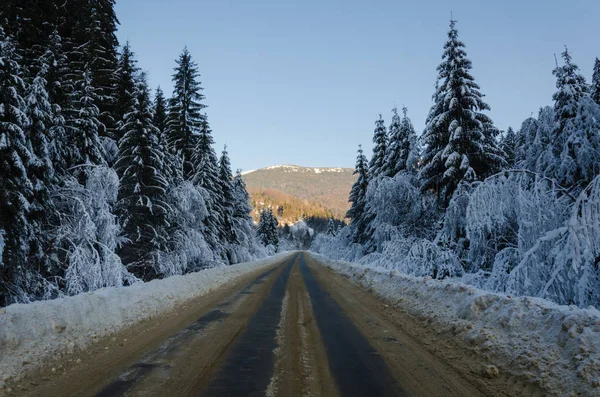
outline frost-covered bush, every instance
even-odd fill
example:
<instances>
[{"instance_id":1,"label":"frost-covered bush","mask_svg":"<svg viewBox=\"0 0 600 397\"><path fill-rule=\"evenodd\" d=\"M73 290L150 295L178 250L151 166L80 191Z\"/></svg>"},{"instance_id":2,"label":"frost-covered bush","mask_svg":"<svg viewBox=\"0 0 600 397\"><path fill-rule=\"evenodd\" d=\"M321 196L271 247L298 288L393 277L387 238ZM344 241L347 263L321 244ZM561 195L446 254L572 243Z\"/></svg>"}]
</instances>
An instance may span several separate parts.
<instances>
[{"instance_id":1,"label":"frost-covered bush","mask_svg":"<svg viewBox=\"0 0 600 397\"><path fill-rule=\"evenodd\" d=\"M600 272L599 268L600 256L600 177L596 177L592 182L579 196L570 211L570 216L563 225L540 236L534 245L524 253L520 262L511 273L507 281L507 291L516 294L537 296L549 299L562 304L576 304L580 306L600 306Z\"/></svg>"},{"instance_id":2,"label":"frost-covered bush","mask_svg":"<svg viewBox=\"0 0 600 397\"><path fill-rule=\"evenodd\" d=\"M52 236L55 246L60 247L59 253L56 259L64 270L64 279L54 283L66 293L72 295L109 286L122 286L137 281L127 270L115 252L120 240L120 229L115 217L110 211L117 198L119 180L114 170L102 166L90 167L86 171L86 185L82 186L76 179L66 179L64 186L57 189L54 196L54 201L58 223L52 232Z\"/></svg>"},{"instance_id":3,"label":"frost-covered bush","mask_svg":"<svg viewBox=\"0 0 600 397\"><path fill-rule=\"evenodd\" d=\"M205 226L203 222L208 215L205 197L206 193L203 189L185 181L170 192L173 211L170 215L174 229L170 236L169 251L165 253L159 253L160 257L157 272L163 277L174 275L180 275L206 267L211 267L222 263L220 258L215 255L209 244L205 239L203 231Z\"/></svg>"},{"instance_id":4,"label":"frost-covered bush","mask_svg":"<svg viewBox=\"0 0 600 397\"><path fill-rule=\"evenodd\" d=\"M368 208L374 214L368 229L371 234L371 238L376 250L380 252L385 242L402 237L411 236L430 238L433 236L433 229L438 217L435 209L435 205L430 195L421 193L416 185L415 174L408 172L400 172L392 178L388 177L379 177L376 183L370 184L367 193Z\"/></svg>"}]
</instances>

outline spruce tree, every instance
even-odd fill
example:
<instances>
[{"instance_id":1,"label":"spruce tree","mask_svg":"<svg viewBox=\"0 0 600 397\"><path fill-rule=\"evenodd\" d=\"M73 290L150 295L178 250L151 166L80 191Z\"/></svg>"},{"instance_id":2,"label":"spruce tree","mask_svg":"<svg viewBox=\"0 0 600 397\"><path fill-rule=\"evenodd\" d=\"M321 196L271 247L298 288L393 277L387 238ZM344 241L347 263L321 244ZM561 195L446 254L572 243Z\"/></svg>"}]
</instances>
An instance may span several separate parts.
<instances>
[{"instance_id":1,"label":"spruce tree","mask_svg":"<svg viewBox=\"0 0 600 397\"><path fill-rule=\"evenodd\" d=\"M27 280L26 271L29 257L30 241L35 231L29 220L30 212L30 204L33 194L34 186L29 177L27 168L32 162L32 156L27 147L28 143L25 133L29 120L25 112L26 106L23 96L25 92L25 84L21 76L19 58L15 50L14 42L4 34L0 25L0 187L0 232L3 236L4 247L0 261L0 307L8 304L15 296L20 294Z\"/></svg>"},{"instance_id":2,"label":"spruce tree","mask_svg":"<svg viewBox=\"0 0 600 397\"><path fill-rule=\"evenodd\" d=\"M373 154L369 164L369 177L373 180L384 174L386 165L386 156L388 141L387 132L384 121L381 114L375 124L376 126L374 132L373 141L374 145L373 150Z\"/></svg>"},{"instance_id":3,"label":"spruce tree","mask_svg":"<svg viewBox=\"0 0 600 397\"><path fill-rule=\"evenodd\" d=\"M268 213L267 209L263 208L260 213L256 231L258 239L264 246L268 246L270 243L270 221L268 218Z\"/></svg>"},{"instance_id":4,"label":"spruce tree","mask_svg":"<svg viewBox=\"0 0 600 397\"><path fill-rule=\"evenodd\" d=\"M136 89L136 80L139 74L139 69L136 65L137 62L131 49L127 41L122 50L118 61L116 73L116 87L115 98L116 104L113 116L115 121L114 124L115 130L114 137L118 143L125 132L123 127L125 123L125 117L132 108Z\"/></svg>"},{"instance_id":5,"label":"spruce tree","mask_svg":"<svg viewBox=\"0 0 600 397\"><path fill-rule=\"evenodd\" d=\"M573 63L569 53L566 48L562 55L564 62L564 66L557 66L553 72L557 79L557 91L553 96L554 102L554 124L550 134L549 144L541 157L540 170L546 175L557 180L559 184L578 191L586 186L600 171L600 137L598 133L600 129L600 107L589 95L589 88L577 65Z\"/></svg>"},{"instance_id":6,"label":"spruce tree","mask_svg":"<svg viewBox=\"0 0 600 397\"><path fill-rule=\"evenodd\" d=\"M245 221L252 222L252 218L250 215L252 208L250 204L250 197L247 190L246 185L240 170L238 169L234 178L233 185L234 206L234 210L233 214L234 218L241 221Z\"/></svg>"},{"instance_id":7,"label":"spruce tree","mask_svg":"<svg viewBox=\"0 0 600 397\"><path fill-rule=\"evenodd\" d=\"M236 243L236 236L235 236L233 220L234 206L233 177L229 158L227 150L227 146L225 146L222 152L222 154L219 160L219 179L221 184L222 196L223 220L223 226L226 238L229 243Z\"/></svg>"},{"instance_id":8,"label":"spruce tree","mask_svg":"<svg viewBox=\"0 0 600 397\"><path fill-rule=\"evenodd\" d=\"M366 202L366 194L369 180L368 171L368 163L366 158L363 153L362 147L360 144L359 146L355 169L352 175L358 175L357 179L353 185L349 197L349 201L351 204L351 208L346 212L346 217L351 219L350 225L353 230L353 238L356 243L363 238L363 233L365 229L364 219Z\"/></svg>"},{"instance_id":9,"label":"spruce tree","mask_svg":"<svg viewBox=\"0 0 600 397\"><path fill-rule=\"evenodd\" d=\"M68 110L70 116L67 120L67 132L69 152L67 166L78 179L80 183L85 184L85 179L86 167L105 164L105 152L99 134L101 124L98 118L100 113L95 100L97 93L95 88L92 84L92 78L90 69L85 67L78 75L77 79L74 83L74 91L71 96L73 108Z\"/></svg>"},{"instance_id":10,"label":"spruce tree","mask_svg":"<svg viewBox=\"0 0 600 397\"><path fill-rule=\"evenodd\" d=\"M133 273L144 280L150 280L157 276L156 252L165 249L167 237L166 235L168 206L166 199L166 191L168 184L165 174L164 155L159 144L159 131L152 123L153 114L149 91L144 77L141 76L133 89L133 97L126 112L122 127L123 135L119 141L119 153L115 167L120 177L120 182L117 207L127 241L120 250L120 255Z\"/></svg>"},{"instance_id":11,"label":"spruce tree","mask_svg":"<svg viewBox=\"0 0 600 397\"><path fill-rule=\"evenodd\" d=\"M205 115L203 116L200 134L193 155L192 162L194 173L191 181L194 185L203 189L209 194L205 200L209 215L204 219L205 231L205 238L217 252L221 249L221 243L226 241L227 235L224 224L223 191L222 185L219 175L219 168L217 156L212 146L213 140L208 122Z\"/></svg>"},{"instance_id":12,"label":"spruce tree","mask_svg":"<svg viewBox=\"0 0 600 397\"><path fill-rule=\"evenodd\" d=\"M197 65L192 59L186 46L178 60L173 77L174 89L173 95L169 102L168 131L169 144L172 152L179 156L183 165L183 175L186 180L192 179L194 172L193 161L192 159L197 139L197 135L201 129L205 118L201 112L206 106L201 103L203 99L201 83L197 80L200 76Z\"/></svg>"},{"instance_id":13,"label":"spruce tree","mask_svg":"<svg viewBox=\"0 0 600 397\"><path fill-rule=\"evenodd\" d=\"M427 119L423 137L426 147L422 157L423 165L420 175L422 190L432 190L437 193L439 205L445 207L462 179L482 179L500 170L506 163L501 152L494 141L498 132L489 117L481 112L491 108L483 101L483 96L470 73L472 66L471 61L466 57L465 46L458 38L458 32L455 27L456 21L451 21L447 41L444 47L443 61L438 67L439 73L436 92L433 97L434 102Z\"/></svg>"},{"instance_id":14,"label":"spruce tree","mask_svg":"<svg viewBox=\"0 0 600 397\"><path fill-rule=\"evenodd\" d=\"M600 105L600 59L596 58L595 61L593 71L591 91L591 95L593 100L599 105Z\"/></svg>"},{"instance_id":15,"label":"spruce tree","mask_svg":"<svg viewBox=\"0 0 600 397\"><path fill-rule=\"evenodd\" d=\"M68 38L68 48L69 56L75 68L80 70L87 68L89 72L90 83L95 89L96 95L95 104L98 109L98 133L105 145L109 146L116 142L116 122L115 118L116 106L115 90L116 86L116 73L118 62L118 40L116 36L117 27L119 23L114 10L115 0L74 0L65 3L61 7L63 13L62 36ZM111 138L114 142L107 140Z\"/></svg>"},{"instance_id":16,"label":"spruce tree","mask_svg":"<svg viewBox=\"0 0 600 397\"><path fill-rule=\"evenodd\" d=\"M335 224L333 218L329 218L327 226L326 233L327 235L334 236L336 235L336 231Z\"/></svg>"},{"instance_id":17,"label":"spruce tree","mask_svg":"<svg viewBox=\"0 0 600 397\"><path fill-rule=\"evenodd\" d=\"M407 115L407 108L403 107L403 118L401 120L395 107L393 110L392 123L390 126L390 135L388 149L386 155L386 176L393 177L400 172L404 170L416 171L416 168L418 159L417 136L411 121Z\"/></svg>"},{"instance_id":18,"label":"spruce tree","mask_svg":"<svg viewBox=\"0 0 600 397\"><path fill-rule=\"evenodd\" d=\"M30 264L35 264L41 273L46 273L50 270L49 257L46 253L49 244L47 235L48 215L52 208L50 201L50 195L56 180L52 160L54 156L50 151L54 148L50 144L55 138L52 134L53 116L46 85L45 75L48 67L43 63L37 75L27 89L25 98L26 112L28 119L28 123L25 128L25 132L30 155L30 161L27 165L29 177L33 185L33 193L29 209L29 220L37 232L34 238L30 241Z\"/></svg>"},{"instance_id":19,"label":"spruce tree","mask_svg":"<svg viewBox=\"0 0 600 397\"><path fill-rule=\"evenodd\" d=\"M172 188L173 187L178 186L183 181L183 177L181 169L181 163L179 162L179 158L171 149L168 142L168 129L167 125L168 111L167 101L166 101L162 90L159 86L155 91L153 124L159 129L159 143L164 154L166 176Z\"/></svg>"},{"instance_id":20,"label":"spruce tree","mask_svg":"<svg viewBox=\"0 0 600 397\"><path fill-rule=\"evenodd\" d=\"M504 153L508 168L514 167L516 158L517 144L517 136L510 125L506 132L502 137L500 144L500 148Z\"/></svg>"},{"instance_id":21,"label":"spruce tree","mask_svg":"<svg viewBox=\"0 0 600 397\"><path fill-rule=\"evenodd\" d=\"M561 185L578 191L586 186L600 171L600 137L598 133L600 129L600 106L590 97L589 88L577 65L573 63L569 52L566 48L562 55L564 62L564 66L557 66L553 73L556 77L556 87L558 91L553 95L554 103L554 127L550 135L550 143L543 157L544 161L541 166L543 173L557 180Z\"/></svg>"},{"instance_id":22,"label":"spruce tree","mask_svg":"<svg viewBox=\"0 0 600 397\"><path fill-rule=\"evenodd\" d=\"M48 45L44 54L41 59L47 69L45 75L47 86L48 99L52 108L52 121L49 127L50 133L53 139L49 143L50 151L54 168L58 175L62 176L66 174L66 169L68 158L68 145L65 119L67 110L70 105L70 99L69 95L73 88L72 82L69 78L70 72L68 68L69 62L66 54L64 51L61 37L55 28L49 38Z\"/></svg>"},{"instance_id":23,"label":"spruce tree","mask_svg":"<svg viewBox=\"0 0 600 397\"><path fill-rule=\"evenodd\" d=\"M275 250L277 253L279 245L278 228L278 221L276 217L273 213L271 208L269 208L268 212L269 216L270 224L269 230L270 244L275 247Z\"/></svg>"},{"instance_id":24,"label":"spruce tree","mask_svg":"<svg viewBox=\"0 0 600 397\"><path fill-rule=\"evenodd\" d=\"M389 137L387 150L385 160L385 175L389 177L393 177L404 167L400 160L401 156L401 144L402 140L400 135L401 121L397 108L395 106L392 110L392 117L389 129Z\"/></svg>"}]
</instances>

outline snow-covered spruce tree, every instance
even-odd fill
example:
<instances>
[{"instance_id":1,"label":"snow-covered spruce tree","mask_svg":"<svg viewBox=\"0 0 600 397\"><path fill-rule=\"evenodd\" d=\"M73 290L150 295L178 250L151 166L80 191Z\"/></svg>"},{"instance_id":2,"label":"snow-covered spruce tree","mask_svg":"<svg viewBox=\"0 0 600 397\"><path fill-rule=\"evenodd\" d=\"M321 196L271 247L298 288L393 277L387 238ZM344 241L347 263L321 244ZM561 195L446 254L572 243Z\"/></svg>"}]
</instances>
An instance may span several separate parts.
<instances>
[{"instance_id":1,"label":"snow-covered spruce tree","mask_svg":"<svg viewBox=\"0 0 600 397\"><path fill-rule=\"evenodd\" d=\"M197 135L200 131L205 117L201 112L206 106L200 102L205 98L201 93L203 89L199 80L200 76L197 65L192 58L186 46L177 61L177 65L172 80L174 84L174 91L169 103L169 110L167 123L170 149L179 156L183 165L183 175L186 180L190 180L194 176L193 155L197 140Z\"/></svg>"},{"instance_id":2,"label":"snow-covered spruce tree","mask_svg":"<svg viewBox=\"0 0 600 397\"><path fill-rule=\"evenodd\" d=\"M116 36L117 27L119 23L114 10L115 0L73 0L62 5L61 10L64 22L61 26L68 43L69 56L76 68L82 69L87 63L91 82L97 94L96 104L98 108L99 134L104 145L109 148L116 145L115 126L116 121L114 116L116 108L115 94L116 82L116 73L118 62L118 40Z\"/></svg>"},{"instance_id":3,"label":"snow-covered spruce tree","mask_svg":"<svg viewBox=\"0 0 600 397\"><path fill-rule=\"evenodd\" d=\"M250 215L252 208L250 204L250 197L246 189L246 185L241 174L241 170L237 170L236 174L233 180L232 188L233 198L233 216L234 232L237 240L236 249L232 258L232 263L236 263L248 261L261 256L263 253L260 247L256 242L256 233L253 221Z\"/></svg>"},{"instance_id":4,"label":"snow-covered spruce tree","mask_svg":"<svg viewBox=\"0 0 600 397\"><path fill-rule=\"evenodd\" d=\"M592 80L591 93L592 98L596 103L600 105L600 59L596 58L594 64Z\"/></svg>"},{"instance_id":5,"label":"snow-covered spruce tree","mask_svg":"<svg viewBox=\"0 0 600 397\"><path fill-rule=\"evenodd\" d=\"M136 66L137 62L128 42L127 42L121 51L117 66L116 75L116 86L115 99L116 105L113 113L114 121L114 138L118 144L126 131L124 127L126 121L125 119L128 112L132 110L134 99L137 95L136 90L136 81L139 75L139 68Z\"/></svg>"},{"instance_id":6,"label":"snow-covered spruce tree","mask_svg":"<svg viewBox=\"0 0 600 397\"><path fill-rule=\"evenodd\" d=\"M278 248L279 243L278 232L278 223L277 219L274 215L271 208L263 208L260 213L259 221L257 227L257 236L264 246L268 248L271 246L272 252L276 252Z\"/></svg>"},{"instance_id":7,"label":"snow-covered spruce tree","mask_svg":"<svg viewBox=\"0 0 600 397\"><path fill-rule=\"evenodd\" d=\"M223 244L226 240L227 232L224 228L224 215L222 183L219 177L219 168L217 156L212 146L213 140L208 122L204 114L201 121L201 132L198 138L191 162L194 172L191 182L197 187L202 189L206 194L205 201L208 212L208 216L204 220L204 229L205 239L213 249L216 254L221 256L225 254Z\"/></svg>"},{"instance_id":8,"label":"snow-covered spruce tree","mask_svg":"<svg viewBox=\"0 0 600 397\"><path fill-rule=\"evenodd\" d=\"M276 253L277 252L279 247L278 226L279 225L278 221L276 217L273 213L271 208L269 208L268 213L269 211L270 229L270 246L271 244L274 248Z\"/></svg>"},{"instance_id":9,"label":"snow-covered spruce tree","mask_svg":"<svg viewBox=\"0 0 600 397\"><path fill-rule=\"evenodd\" d=\"M0 306L19 300L29 292L27 268L30 240L36 232L29 220L30 206L34 187L29 177L27 167L32 162L32 156L27 147L27 140L24 129L30 124L25 112L26 106L23 96L25 92L25 84L20 75L20 66L13 41L5 35L0 25L0 187L0 228L3 232L3 255L0 268Z\"/></svg>"},{"instance_id":10,"label":"snow-covered spruce tree","mask_svg":"<svg viewBox=\"0 0 600 397\"><path fill-rule=\"evenodd\" d=\"M327 235L334 236L336 235L336 231L335 224L333 218L329 218L327 226L326 233Z\"/></svg>"},{"instance_id":11,"label":"snow-covered spruce tree","mask_svg":"<svg viewBox=\"0 0 600 397\"><path fill-rule=\"evenodd\" d=\"M46 81L44 77L47 71L47 66L41 61L41 66L37 68L38 74L29 85L26 92L25 102L28 119L28 123L25 128L25 133L30 154L30 161L27 165L29 178L33 185L33 194L29 208L29 220L36 232L30 242L30 255L28 263L31 267L37 268L43 277L50 276L52 272L48 250L50 244L47 234L49 213L52 206L50 196L56 181L52 160L55 156L51 152L54 146L49 144L56 139L52 135L53 114L46 87Z\"/></svg>"},{"instance_id":12,"label":"snow-covered spruce tree","mask_svg":"<svg viewBox=\"0 0 600 397\"><path fill-rule=\"evenodd\" d=\"M598 133L599 129L600 106L592 100L588 92L589 88L579 70L573 62L567 49L562 54L565 64L557 68L552 72L557 78L556 86L558 90L553 96L554 102L554 125L549 137L549 145L545 147L540 159L538 171L549 177L554 179L563 186L579 191L589 184L600 171L600 137Z\"/></svg>"},{"instance_id":13,"label":"snow-covered spruce tree","mask_svg":"<svg viewBox=\"0 0 600 397\"><path fill-rule=\"evenodd\" d=\"M364 222L364 218L366 202L366 194L369 181L368 170L368 163L366 158L363 153L362 146L359 145L358 153L355 168L353 175L358 175L357 179L353 185L349 197L349 201L351 205L350 209L346 212L346 217L351 219L350 228L352 229L353 241L358 242L363 238L363 234L366 226Z\"/></svg>"},{"instance_id":14,"label":"snow-covered spruce tree","mask_svg":"<svg viewBox=\"0 0 600 397\"><path fill-rule=\"evenodd\" d=\"M376 188L381 178L385 176L386 168L386 156L388 152L388 138L386 128L381 113L375 127L373 139L374 144L372 157L369 164L368 177L368 181L369 187ZM370 204L367 199L361 221L364 227L364 231L360 234L357 242L364 244L367 253L374 250L375 246L373 239L374 227L373 222L377 215L375 211L371 208Z\"/></svg>"},{"instance_id":15,"label":"snow-covered spruce tree","mask_svg":"<svg viewBox=\"0 0 600 397\"><path fill-rule=\"evenodd\" d=\"M501 138L500 147L504 153L508 168L514 167L515 163L517 148L517 136L511 126L509 126L507 131Z\"/></svg>"},{"instance_id":16,"label":"snow-covered spruce tree","mask_svg":"<svg viewBox=\"0 0 600 397\"><path fill-rule=\"evenodd\" d=\"M423 138L426 146L422 157L423 167L420 173L421 185L422 190L432 190L437 194L439 203L443 207L447 206L454 191L460 182L469 173L479 180L498 171L506 165L502 152L496 145L495 138L498 132L489 117L481 112L490 109L484 101L481 93L470 72L472 65L466 54L464 43L458 39L458 32L455 27L456 21L451 21L447 41L444 47L443 61L438 67L439 73L436 92L433 96L434 103L427 118Z\"/></svg>"},{"instance_id":17,"label":"snow-covered spruce tree","mask_svg":"<svg viewBox=\"0 0 600 397\"><path fill-rule=\"evenodd\" d=\"M85 173L91 165L105 165L105 152L99 135L99 131L101 124L99 120L99 110L96 104L97 93L95 88L92 84L90 68L85 67L82 71L78 73L77 78L74 82L74 91L71 95L73 108L68 110L69 117L67 120L67 136L69 149L67 166L77 178L81 184L85 185Z\"/></svg>"},{"instance_id":18,"label":"snow-covered spruce tree","mask_svg":"<svg viewBox=\"0 0 600 397\"><path fill-rule=\"evenodd\" d=\"M166 176L172 188L183 183L182 167L178 157L171 149L168 142L168 129L167 125L168 107L162 90L159 86L155 91L153 124L159 131L159 143L164 156L166 171Z\"/></svg>"},{"instance_id":19,"label":"snow-covered spruce tree","mask_svg":"<svg viewBox=\"0 0 600 397\"><path fill-rule=\"evenodd\" d=\"M407 115L407 108L403 106L403 116L401 120L395 107L392 111L393 114L389 132L389 140L385 163L386 176L393 177L400 172L407 169L411 172L416 172L419 154L417 144L417 136L411 121Z\"/></svg>"},{"instance_id":20,"label":"snow-covered spruce tree","mask_svg":"<svg viewBox=\"0 0 600 397\"><path fill-rule=\"evenodd\" d=\"M119 153L115 168L120 176L120 182L117 209L127 242L120 248L119 254L130 271L140 278L147 281L159 276L156 252L165 250L167 239L166 235L168 206L166 199L166 191L168 184L165 174L164 156L159 145L159 131L152 123L152 104L145 77L140 76L132 92L132 100L124 118L122 128L123 135L119 141Z\"/></svg>"},{"instance_id":21,"label":"snow-covered spruce tree","mask_svg":"<svg viewBox=\"0 0 600 397\"><path fill-rule=\"evenodd\" d=\"M69 94L73 87L71 81L68 77L70 73L68 69L69 62L66 54L63 48L62 39L57 30L55 28L49 37L48 45L45 52L41 58L47 69L45 76L47 83L48 98L52 108L52 121L49 127L49 133L53 138L49 143L49 150L52 157L52 162L56 173L61 176L66 174L66 169L68 154L67 134L65 127L65 112L69 107Z\"/></svg>"},{"instance_id":22,"label":"snow-covered spruce tree","mask_svg":"<svg viewBox=\"0 0 600 397\"><path fill-rule=\"evenodd\" d=\"M381 114L375 124L376 126L374 131L373 142L374 143L373 152L369 165L369 174L370 180L374 180L385 173L386 161L386 156L388 144L388 139L387 132L384 121Z\"/></svg>"},{"instance_id":23,"label":"snow-covered spruce tree","mask_svg":"<svg viewBox=\"0 0 600 397\"><path fill-rule=\"evenodd\" d=\"M223 220L223 225L226 241L231 244L237 244L236 235L234 231L233 218L234 197L233 196L233 177L229 158L227 150L227 146L225 146L219 160L219 180L221 184L222 196ZM229 259L231 261L230 255L228 253Z\"/></svg>"}]
</instances>

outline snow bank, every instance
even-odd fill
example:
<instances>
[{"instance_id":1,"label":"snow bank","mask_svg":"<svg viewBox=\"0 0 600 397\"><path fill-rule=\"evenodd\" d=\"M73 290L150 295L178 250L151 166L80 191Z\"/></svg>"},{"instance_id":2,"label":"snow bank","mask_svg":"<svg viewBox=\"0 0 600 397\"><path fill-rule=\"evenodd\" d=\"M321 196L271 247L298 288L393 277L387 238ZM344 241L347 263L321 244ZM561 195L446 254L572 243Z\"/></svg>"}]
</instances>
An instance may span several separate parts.
<instances>
[{"instance_id":1,"label":"snow bank","mask_svg":"<svg viewBox=\"0 0 600 397\"><path fill-rule=\"evenodd\" d=\"M429 277L415 277L402 275L395 270L376 269L341 261L335 261L321 255L312 254L329 268L374 292L375 294L420 320L424 321L440 334L451 335L458 345L484 356L501 371L525 377L546 389L549 394L600 396L600 311L593 308L581 309L574 306L561 306L539 298L519 297L483 291L472 286L449 281L434 280Z\"/></svg>"},{"instance_id":2,"label":"snow bank","mask_svg":"<svg viewBox=\"0 0 600 397\"><path fill-rule=\"evenodd\" d=\"M0 390L3 383L10 379L14 380L23 376L24 369L31 370L42 365L48 360L72 353L89 345L94 339L106 337L142 321L167 313L185 302L206 294L250 272L265 268L291 254L289 252L253 262L229 266L221 266L182 276L176 276L120 288L114 287L101 289L91 292L49 301L40 301L27 304L14 304L0 310Z\"/></svg>"}]
</instances>

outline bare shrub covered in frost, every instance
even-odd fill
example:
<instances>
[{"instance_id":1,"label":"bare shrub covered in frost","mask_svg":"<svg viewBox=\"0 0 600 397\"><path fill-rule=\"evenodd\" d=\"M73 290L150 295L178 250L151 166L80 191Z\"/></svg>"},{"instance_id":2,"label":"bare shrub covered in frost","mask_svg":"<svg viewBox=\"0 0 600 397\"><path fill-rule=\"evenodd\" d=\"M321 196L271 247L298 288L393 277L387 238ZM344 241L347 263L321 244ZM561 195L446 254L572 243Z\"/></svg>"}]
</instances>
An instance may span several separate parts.
<instances>
[{"instance_id":1,"label":"bare shrub covered in frost","mask_svg":"<svg viewBox=\"0 0 600 397\"><path fill-rule=\"evenodd\" d=\"M60 246L62 255L57 259L65 268L63 284L68 295L72 295L109 286L122 286L137 281L127 270L114 251L120 242L120 229L116 219L110 210L117 198L119 180L114 170L101 166L86 169L87 179L85 187L81 185L74 179L67 180L64 186L56 190L54 199L58 224L52 233L56 246Z\"/></svg>"},{"instance_id":2,"label":"bare shrub covered in frost","mask_svg":"<svg viewBox=\"0 0 600 397\"><path fill-rule=\"evenodd\" d=\"M549 299L562 304L575 304L581 306L598 306L600 302L600 275L598 263L600 256L600 177L596 177L580 195L570 209L570 217L559 227L550 231L539 237L535 244L524 253L518 265L511 273L507 282L507 291L517 294L536 296ZM540 262L547 266L539 266Z\"/></svg>"},{"instance_id":3,"label":"bare shrub covered in frost","mask_svg":"<svg viewBox=\"0 0 600 397\"><path fill-rule=\"evenodd\" d=\"M172 221L176 223L175 229L171 236L169 252L159 253L158 272L161 276L165 277L184 274L201 268L214 266L221 263L215 256L213 251L205 240L202 232L203 222L208 215L202 188L195 186L187 181L174 188L171 192L173 210Z\"/></svg>"}]
</instances>

